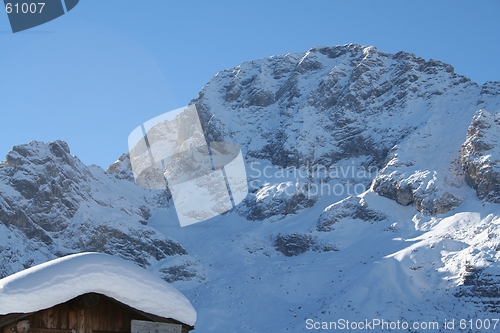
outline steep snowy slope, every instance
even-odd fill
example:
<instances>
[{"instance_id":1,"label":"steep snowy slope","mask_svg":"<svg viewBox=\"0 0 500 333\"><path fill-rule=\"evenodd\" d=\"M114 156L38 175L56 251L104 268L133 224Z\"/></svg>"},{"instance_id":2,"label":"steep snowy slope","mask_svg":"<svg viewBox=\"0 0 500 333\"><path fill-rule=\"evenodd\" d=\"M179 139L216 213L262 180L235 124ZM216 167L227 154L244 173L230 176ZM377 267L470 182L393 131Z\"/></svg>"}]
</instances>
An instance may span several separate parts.
<instances>
[{"instance_id":1,"label":"steep snowy slope","mask_svg":"<svg viewBox=\"0 0 500 333\"><path fill-rule=\"evenodd\" d=\"M500 223L498 154L500 97L500 82L489 82L481 86L456 73L450 65L434 60L427 61L409 53L386 54L373 47L347 45L313 48L309 51L247 62L216 74L195 100L208 140L239 143L245 156L250 193L239 207L221 216L181 229L168 193L143 190L134 185L127 155L123 156L105 172L95 167L84 167L61 141L49 144L35 143L15 147L0 168L0 220L3 268L6 273L67 253L94 250L114 253L140 263L170 281L189 298L198 313L197 332L296 332L314 330L321 322L385 320L392 323L403 322L409 325L392 331L421 332L414 322L440 326L433 331L445 331L444 323L472 320L470 325L498 319L500 296Z\"/></svg>"},{"instance_id":2,"label":"steep snowy slope","mask_svg":"<svg viewBox=\"0 0 500 333\"><path fill-rule=\"evenodd\" d=\"M179 240L192 255L209 264L206 281L200 285L182 286L199 307L200 325L208 332L227 327L227 331L303 331L316 321L362 321L375 318L409 323L410 327L401 331L421 331L410 326L414 322L436 323L443 332L446 320L475 319L497 319L500 276L497 251L500 240L498 229L500 206L480 200L484 198L493 203L498 196L497 113L500 109L499 82L480 86L455 72L451 66L434 60L427 61L407 53L387 54L370 47L347 45L330 48L314 48L303 54L291 54L252 61L219 73L206 86L195 101L210 139L214 141L235 141L245 149L251 192L243 206L218 220L194 226L188 230L173 230L165 225L169 215L153 215L150 224ZM195 241L201 238L208 240L201 245Z\"/></svg>"}]
</instances>

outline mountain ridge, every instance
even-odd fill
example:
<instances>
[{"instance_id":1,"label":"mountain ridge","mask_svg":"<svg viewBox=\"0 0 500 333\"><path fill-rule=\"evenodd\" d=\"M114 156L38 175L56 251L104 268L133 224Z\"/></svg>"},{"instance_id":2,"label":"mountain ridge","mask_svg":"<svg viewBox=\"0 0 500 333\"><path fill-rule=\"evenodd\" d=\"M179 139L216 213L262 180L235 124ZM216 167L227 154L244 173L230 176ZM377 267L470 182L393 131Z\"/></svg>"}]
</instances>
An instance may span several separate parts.
<instances>
[{"instance_id":1,"label":"mountain ridge","mask_svg":"<svg viewBox=\"0 0 500 333\"><path fill-rule=\"evenodd\" d=\"M208 142L233 142L240 145L246 161L250 193L241 205L222 216L181 229L168 191L149 191L136 187L126 153L106 170L81 164L62 140L49 143L34 142L14 147L0 167L0 251L2 255L1 276L71 252L94 250L114 254L139 263L175 285L192 301L200 316L196 328L203 332L228 331L256 332L306 329L306 320L329 321L340 318L359 320L384 317L391 321L439 320L498 313L500 274L499 146L500 81L477 84L454 72L453 66L432 59L428 61L409 53L386 54L373 47L348 44L250 61L216 74L194 99ZM262 298L271 306L263 310Z\"/></svg>"}]
</instances>

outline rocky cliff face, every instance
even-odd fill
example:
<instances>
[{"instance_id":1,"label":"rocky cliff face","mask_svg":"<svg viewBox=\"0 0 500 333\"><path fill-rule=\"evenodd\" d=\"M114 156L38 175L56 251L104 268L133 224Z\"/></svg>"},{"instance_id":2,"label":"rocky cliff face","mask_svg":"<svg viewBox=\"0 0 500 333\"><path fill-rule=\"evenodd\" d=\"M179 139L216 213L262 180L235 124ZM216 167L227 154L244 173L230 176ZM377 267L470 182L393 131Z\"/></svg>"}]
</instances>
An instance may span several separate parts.
<instances>
[{"instance_id":1,"label":"rocky cliff face","mask_svg":"<svg viewBox=\"0 0 500 333\"><path fill-rule=\"evenodd\" d=\"M500 82L477 84L454 72L453 66L434 60L427 61L409 53L388 54L371 47L345 45L313 48L303 53L294 53L247 62L216 74L194 100L208 140L239 143L245 156L250 194L235 210L208 221L180 229L169 191L148 191L135 186L126 153L106 171L82 164L62 141L50 143L33 142L14 147L0 166L0 276L64 254L91 250L119 255L145 266L182 290L199 310L198 326L215 333L223 324L230 332L301 331L306 317L318 320L380 318L411 321L466 317L470 314L498 310L500 222L498 153ZM270 305L262 310L262 297Z\"/></svg>"},{"instance_id":2,"label":"rocky cliff face","mask_svg":"<svg viewBox=\"0 0 500 333\"><path fill-rule=\"evenodd\" d=\"M494 203L500 203L500 152L499 148L500 136L500 113L492 114L484 110L479 110L474 116L467 132L467 138L465 142L462 146L462 162L467 184L476 190L478 197Z\"/></svg>"},{"instance_id":3,"label":"rocky cliff face","mask_svg":"<svg viewBox=\"0 0 500 333\"><path fill-rule=\"evenodd\" d=\"M77 157L71 155L69 147L62 141L56 141L49 144L33 141L27 144L16 146L7 154L6 159L0 166L0 218L2 231L0 276L5 276L32 265L57 257L77 252L94 251L118 255L147 267L174 257L188 257L185 249L177 242L146 226L147 221L151 216L151 210L162 206L162 193L142 191L129 181L107 174L98 167L83 165ZM132 191L134 196L128 195Z\"/></svg>"},{"instance_id":4,"label":"rocky cliff face","mask_svg":"<svg viewBox=\"0 0 500 333\"><path fill-rule=\"evenodd\" d=\"M388 54L371 47L346 45L334 47L319 47L300 54L290 54L252 61L218 73L203 89L195 101L210 141L235 141L243 147L251 170L269 168L268 175L258 171L250 175L252 191L239 211L240 215L251 220L298 224L285 232L274 233L267 244L283 255L300 257L323 248L334 257L337 253L368 266L381 253L375 239L389 246L399 236L417 241L417 245L387 251L392 253L372 268L367 268L355 278L335 274L336 285L349 289L353 283L372 289L376 283L391 289L397 286L417 299L427 296L430 301L438 294L448 301L443 303L431 301L442 313L456 313L454 297L465 298L481 310L497 311L499 281L496 223L499 211L497 206L488 206L477 215L469 211L477 200L498 203L498 116L488 113L500 110L500 82L488 82L481 86L454 72L453 66L434 60L427 61L409 53ZM386 297L374 290L364 299L365 305L353 305L357 292L328 292L330 302L349 304L365 315L381 315L366 303L377 302L373 307L377 309ZM324 300L321 313L336 315L351 313ZM399 295L396 301L421 314L426 313L416 302ZM364 247L372 255L365 258L351 253ZM250 251L271 255L263 243ZM388 274L396 274L420 281L416 283L404 278L381 278ZM416 315L396 311L403 319ZM342 260L333 259L331 264L343 267ZM348 194L349 186L367 191L354 191ZM364 274L372 277L362 283ZM439 247L449 254L439 254ZM451 281L447 286L439 280ZM375 230L380 239L368 230Z\"/></svg>"},{"instance_id":5,"label":"rocky cliff face","mask_svg":"<svg viewBox=\"0 0 500 333\"><path fill-rule=\"evenodd\" d=\"M427 61L409 53L386 54L374 48L355 45L333 47L319 47L300 54L290 54L252 61L218 73L203 89L195 101L210 141L234 141L244 147L248 163L264 159L279 167L314 168L319 166L329 168L343 161L360 157L357 166L381 168L371 186L375 192L405 205L413 204L421 212L428 214L442 214L459 205L464 199L460 150L473 114L479 107L499 109L498 84L491 82L481 86L454 72L453 66L434 60ZM252 216L269 216L260 209L260 213ZM254 206L259 206L260 200L255 200Z\"/></svg>"}]
</instances>

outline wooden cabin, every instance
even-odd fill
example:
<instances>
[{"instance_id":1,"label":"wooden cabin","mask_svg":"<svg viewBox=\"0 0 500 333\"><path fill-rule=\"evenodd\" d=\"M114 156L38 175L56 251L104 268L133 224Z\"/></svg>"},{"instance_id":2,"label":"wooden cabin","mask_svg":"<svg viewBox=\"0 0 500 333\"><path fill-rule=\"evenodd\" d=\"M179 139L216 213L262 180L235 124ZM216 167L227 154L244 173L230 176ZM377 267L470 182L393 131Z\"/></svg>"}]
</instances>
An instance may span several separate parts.
<instances>
[{"instance_id":1,"label":"wooden cabin","mask_svg":"<svg viewBox=\"0 0 500 333\"><path fill-rule=\"evenodd\" d=\"M61 258L27 269L0 280L0 333L186 333L193 329L196 318L196 312L189 301L175 288L155 275L132 263L117 257L96 253L82 253Z\"/></svg>"},{"instance_id":2,"label":"wooden cabin","mask_svg":"<svg viewBox=\"0 0 500 333\"><path fill-rule=\"evenodd\" d=\"M171 318L165 318L140 311L101 294L93 293L88 293L61 304L56 305L50 308L27 314L14 313L0 316L1 333L116 333L147 333L151 332L166 333L186 333L195 328Z\"/></svg>"}]
</instances>

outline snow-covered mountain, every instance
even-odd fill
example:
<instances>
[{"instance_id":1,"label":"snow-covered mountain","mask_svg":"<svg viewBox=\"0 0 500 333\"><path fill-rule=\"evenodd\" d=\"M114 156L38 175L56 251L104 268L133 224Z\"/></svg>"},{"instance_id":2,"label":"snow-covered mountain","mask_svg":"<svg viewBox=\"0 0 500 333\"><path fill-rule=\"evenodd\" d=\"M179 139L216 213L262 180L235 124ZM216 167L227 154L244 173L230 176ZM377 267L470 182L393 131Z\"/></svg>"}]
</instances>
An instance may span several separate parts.
<instances>
[{"instance_id":1,"label":"snow-covered mountain","mask_svg":"<svg viewBox=\"0 0 500 333\"><path fill-rule=\"evenodd\" d=\"M130 259L171 281L191 300L198 313L197 332L304 332L321 322L380 320L410 323L400 331L419 332L410 326L416 321L439 322L439 331L444 331L444 322L467 320L466 325L476 325L476 319L496 319L500 310L500 144L500 82L488 82L481 86L454 72L453 66L434 60L427 61L409 53L386 54L373 47L345 45L333 47L316 47L308 51L250 61L216 74L194 101L209 141L236 142L244 152L250 192L243 204L225 215L180 229L169 192L149 191L134 185L127 155L123 156L106 171L82 164L62 141L47 143L34 142L14 147L0 167L0 275L6 275L62 255L84 251L101 251Z\"/></svg>"},{"instance_id":2,"label":"snow-covered mountain","mask_svg":"<svg viewBox=\"0 0 500 333\"><path fill-rule=\"evenodd\" d=\"M27 144L16 146L7 154L6 159L0 166L0 253L0 275L4 277L23 269L64 255L86 251L93 251L115 254L143 266L151 267L168 280L173 281L180 278L189 271L189 266L196 265L196 260L190 257L180 244L147 225L147 221L156 207L169 207L168 199L165 193L155 193L142 190L129 180L124 180L106 173L97 166L84 166L77 157L71 155L69 148L64 141L56 141L48 144L33 141Z\"/></svg>"}]
</instances>

